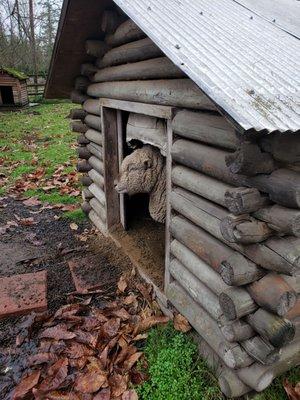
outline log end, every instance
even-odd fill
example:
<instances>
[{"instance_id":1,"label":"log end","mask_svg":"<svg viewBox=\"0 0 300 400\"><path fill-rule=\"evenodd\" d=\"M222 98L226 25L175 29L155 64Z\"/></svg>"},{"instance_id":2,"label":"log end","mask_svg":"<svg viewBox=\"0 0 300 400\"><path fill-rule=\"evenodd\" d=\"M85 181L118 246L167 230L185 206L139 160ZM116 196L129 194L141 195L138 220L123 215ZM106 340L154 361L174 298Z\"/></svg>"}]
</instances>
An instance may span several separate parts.
<instances>
[{"instance_id":1,"label":"log end","mask_svg":"<svg viewBox=\"0 0 300 400\"><path fill-rule=\"evenodd\" d=\"M88 202L83 202L81 206L83 212L87 215L89 214L89 213L92 209L92 208Z\"/></svg>"},{"instance_id":2,"label":"log end","mask_svg":"<svg viewBox=\"0 0 300 400\"><path fill-rule=\"evenodd\" d=\"M225 316L231 321L237 319L236 307L233 300L231 298L227 293L224 292L220 294L219 299L220 306Z\"/></svg>"},{"instance_id":3,"label":"log end","mask_svg":"<svg viewBox=\"0 0 300 400\"><path fill-rule=\"evenodd\" d=\"M297 296L295 292L293 291L289 291L282 294L279 300L277 308L277 313L279 316L283 316L287 314L289 310L291 310L294 306L295 305L297 300Z\"/></svg>"}]
</instances>

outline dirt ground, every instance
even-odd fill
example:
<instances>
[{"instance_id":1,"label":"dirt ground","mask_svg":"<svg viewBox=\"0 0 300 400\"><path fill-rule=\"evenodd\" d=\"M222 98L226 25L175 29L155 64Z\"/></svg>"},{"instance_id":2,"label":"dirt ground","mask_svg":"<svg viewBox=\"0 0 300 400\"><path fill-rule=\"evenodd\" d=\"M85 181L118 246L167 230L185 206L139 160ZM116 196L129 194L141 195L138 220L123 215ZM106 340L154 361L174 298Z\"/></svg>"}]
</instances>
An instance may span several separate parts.
<instances>
[{"instance_id":1,"label":"dirt ground","mask_svg":"<svg viewBox=\"0 0 300 400\"><path fill-rule=\"evenodd\" d=\"M129 259L115 246L113 242L95 231L87 220L78 225L78 230L72 230L70 226L71 222L61 217L61 212L54 209L45 209L41 206L27 206L11 197L5 197L0 199L0 228L6 226L8 222L15 221L13 225L6 231L2 229L0 236L0 277L46 270L47 274L47 296L49 312L54 311L69 301L68 295L76 290L68 267L68 260L83 260L89 263L88 268L98 272L93 275L94 279L99 281L100 288L103 288L103 294L93 295L93 303L97 306L114 296L116 284L121 274L129 270L132 266ZM0 319L0 338L1 346L0 351L2 357L9 352L15 341L14 329L22 317L11 317ZM4 394L5 380L2 374L5 369L5 361L0 359L0 387L1 399ZM19 222L25 219L31 219L31 224L23 225Z\"/></svg>"}]
</instances>

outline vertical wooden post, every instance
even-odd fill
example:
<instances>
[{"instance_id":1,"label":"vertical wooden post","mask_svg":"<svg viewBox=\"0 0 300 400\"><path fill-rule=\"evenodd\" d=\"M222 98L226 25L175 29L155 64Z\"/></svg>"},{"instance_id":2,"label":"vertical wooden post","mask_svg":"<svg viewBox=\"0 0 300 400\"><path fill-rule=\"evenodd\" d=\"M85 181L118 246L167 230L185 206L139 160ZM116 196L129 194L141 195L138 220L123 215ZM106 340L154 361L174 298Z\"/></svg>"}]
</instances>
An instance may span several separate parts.
<instances>
[{"instance_id":1,"label":"vertical wooden post","mask_svg":"<svg viewBox=\"0 0 300 400\"><path fill-rule=\"evenodd\" d=\"M170 195L172 188L171 176L172 168L172 161L171 150L173 142L173 136L172 119L167 119L167 143L166 166L166 211L165 234L165 276L164 291L166 291L172 279L170 273L169 268L171 260L170 243L171 245L171 235L170 228L171 212Z\"/></svg>"},{"instance_id":2,"label":"vertical wooden post","mask_svg":"<svg viewBox=\"0 0 300 400\"><path fill-rule=\"evenodd\" d=\"M105 107L101 107L102 127L103 136L104 140L103 145L104 155L104 175L105 187L106 201L107 229L110 230L120 223L120 207L119 196L114 187L118 176L119 167L118 150L118 123L117 110Z\"/></svg>"},{"instance_id":3,"label":"vertical wooden post","mask_svg":"<svg viewBox=\"0 0 300 400\"><path fill-rule=\"evenodd\" d=\"M118 157L119 163L118 167L120 172L121 165L124 157L124 134L123 123L122 112L121 110L117 110L117 119L118 141ZM127 231L127 221L126 214L125 199L125 195L123 194L119 194L120 208L120 221L125 231L126 229Z\"/></svg>"}]
</instances>

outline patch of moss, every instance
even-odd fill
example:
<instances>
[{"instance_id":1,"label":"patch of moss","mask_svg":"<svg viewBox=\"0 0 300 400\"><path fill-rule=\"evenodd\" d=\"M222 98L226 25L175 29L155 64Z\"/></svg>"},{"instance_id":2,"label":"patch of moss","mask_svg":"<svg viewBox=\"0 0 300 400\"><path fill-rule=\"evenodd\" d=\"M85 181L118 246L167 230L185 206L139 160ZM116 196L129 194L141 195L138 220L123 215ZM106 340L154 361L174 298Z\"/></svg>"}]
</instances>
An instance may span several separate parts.
<instances>
[{"instance_id":1,"label":"patch of moss","mask_svg":"<svg viewBox=\"0 0 300 400\"><path fill-rule=\"evenodd\" d=\"M0 66L0 71L6 72L8 74L16 78L21 80L25 80L28 79L28 76L24 73L13 68L6 67L2 66L1 68Z\"/></svg>"}]
</instances>

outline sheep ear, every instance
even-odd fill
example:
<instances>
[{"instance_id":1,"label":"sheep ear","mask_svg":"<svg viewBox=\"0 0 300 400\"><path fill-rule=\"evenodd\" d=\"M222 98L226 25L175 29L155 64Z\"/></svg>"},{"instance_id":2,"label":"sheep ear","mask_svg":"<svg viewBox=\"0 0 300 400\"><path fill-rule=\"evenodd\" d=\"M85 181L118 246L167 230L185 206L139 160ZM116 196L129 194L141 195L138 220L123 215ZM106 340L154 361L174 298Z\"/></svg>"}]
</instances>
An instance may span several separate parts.
<instances>
[{"instance_id":1,"label":"sheep ear","mask_svg":"<svg viewBox=\"0 0 300 400\"><path fill-rule=\"evenodd\" d=\"M145 160L144 163L144 168L147 169L151 168L152 164L151 160L149 159L147 160Z\"/></svg>"}]
</instances>

